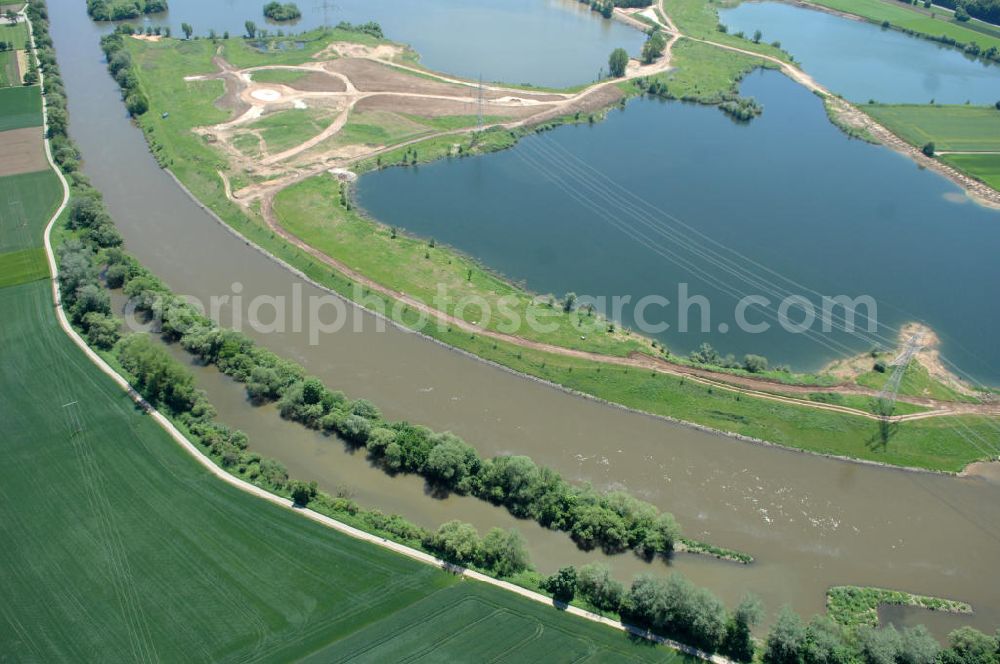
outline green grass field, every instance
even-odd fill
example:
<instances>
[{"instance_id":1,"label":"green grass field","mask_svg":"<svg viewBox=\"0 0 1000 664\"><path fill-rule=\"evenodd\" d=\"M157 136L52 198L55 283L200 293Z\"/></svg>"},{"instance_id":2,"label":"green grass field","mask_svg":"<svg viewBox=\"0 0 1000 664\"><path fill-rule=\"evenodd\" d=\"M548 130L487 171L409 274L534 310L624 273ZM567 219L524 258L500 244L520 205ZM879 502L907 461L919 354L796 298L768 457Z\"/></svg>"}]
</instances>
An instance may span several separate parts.
<instances>
[{"instance_id":1,"label":"green grass field","mask_svg":"<svg viewBox=\"0 0 1000 664\"><path fill-rule=\"evenodd\" d=\"M579 621L541 605L528 603L512 606L502 590L465 582L430 596L346 639L328 650L317 652L305 661L318 662L331 660L374 663L406 661L429 662L542 662L608 662L617 661L670 663L693 660L615 634L581 630Z\"/></svg>"},{"instance_id":2,"label":"green grass field","mask_svg":"<svg viewBox=\"0 0 1000 664\"><path fill-rule=\"evenodd\" d=\"M0 177L0 255L17 250L40 246L41 233L45 223L57 207L62 195L61 185L55 173L48 170L34 173Z\"/></svg>"},{"instance_id":3,"label":"green grass field","mask_svg":"<svg viewBox=\"0 0 1000 664\"><path fill-rule=\"evenodd\" d=\"M722 49L703 43L683 39L673 47L673 69L655 77L666 84L669 95L674 98L697 100L707 103L718 103L725 96L737 93L740 80L749 72L759 67L774 67L773 63L751 56Z\"/></svg>"},{"instance_id":4,"label":"green grass field","mask_svg":"<svg viewBox=\"0 0 1000 664\"><path fill-rule=\"evenodd\" d=\"M921 146L932 141L937 151L1000 151L1000 111L992 107L968 106L892 105L863 105L863 110L905 140L916 146Z\"/></svg>"},{"instance_id":5,"label":"green grass field","mask_svg":"<svg viewBox=\"0 0 1000 664\"><path fill-rule=\"evenodd\" d=\"M49 275L46 257L43 248L30 248L0 254L0 288L31 282L48 277Z\"/></svg>"},{"instance_id":6,"label":"green grass field","mask_svg":"<svg viewBox=\"0 0 1000 664\"><path fill-rule=\"evenodd\" d=\"M273 83L289 85L294 83L310 75L310 72L298 70L280 69L253 71L251 77L254 82L265 83Z\"/></svg>"},{"instance_id":7,"label":"green grass field","mask_svg":"<svg viewBox=\"0 0 1000 664\"><path fill-rule=\"evenodd\" d=\"M266 115L247 127L260 130L268 149L269 153L274 154L288 149L300 144L322 132L334 119L336 113L328 109L316 108L292 109Z\"/></svg>"},{"instance_id":8,"label":"green grass field","mask_svg":"<svg viewBox=\"0 0 1000 664\"><path fill-rule=\"evenodd\" d=\"M750 40L718 31L719 20L718 9L726 6L727 2L719 2L715 0L666 0L665 9L679 30L686 35L697 38L704 39L771 56L787 61L791 58L782 50L766 43L755 43Z\"/></svg>"},{"instance_id":9,"label":"green grass field","mask_svg":"<svg viewBox=\"0 0 1000 664\"><path fill-rule=\"evenodd\" d=\"M39 86L17 86L0 89L0 131L42 125L41 95Z\"/></svg>"},{"instance_id":10,"label":"green grass field","mask_svg":"<svg viewBox=\"0 0 1000 664\"><path fill-rule=\"evenodd\" d=\"M847 13L858 15L876 23L887 21L893 26L933 37L946 36L962 44L976 43L984 50L994 46L1000 49L1000 38L970 29L952 21L949 14L941 10L940 14L943 18L934 18L896 2L885 2L881 0L810 0L816 4Z\"/></svg>"},{"instance_id":11,"label":"green grass field","mask_svg":"<svg viewBox=\"0 0 1000 664\"><path fill-rule=\"evenodd\" d=\"M1000 190L1000 155L996 154L975 155L967 154L957 154L953 155L942 155L940 159L981 180L994 189Z\"/></svg>"},{"instance_id":12,"label":"green grass field","mask_svg":"<svg viewBox=\"0 0 1000 664\"><path fill-rule=\"evenodd\" d=\"M16 60L16 54L12 51L2 51L0 54L0 88L14 85L19 83Z\"/></svg>"},{"instance_id":13,"label":"green grass field","mask_svg":"<svg viewBox=\"0 0 1000 664\"><path fill-rule=\"evenodd\" d=\"M13 50L24 50L28 41L28 35L27 24L23 22L11 26L4 18L0 20L0 41L6 42L13 45L9 48Z\"/></svg>"},{"instance_id":14,"label":"green grass field","mask_svg":"<svg viewBox=\"0 0 1000 664\"><path fill-rule=\"evenodd\" d=\"M913 362L907 368L900 383L899 393L903 395L930 397L938 399L965 402L972 402L976 400L964 395L935 380L922 365ZM859 376L856 382L861 385L881 390L892 373L892 366L885 373L873 371L868 372Z\"/></svg>"}]
</instances>

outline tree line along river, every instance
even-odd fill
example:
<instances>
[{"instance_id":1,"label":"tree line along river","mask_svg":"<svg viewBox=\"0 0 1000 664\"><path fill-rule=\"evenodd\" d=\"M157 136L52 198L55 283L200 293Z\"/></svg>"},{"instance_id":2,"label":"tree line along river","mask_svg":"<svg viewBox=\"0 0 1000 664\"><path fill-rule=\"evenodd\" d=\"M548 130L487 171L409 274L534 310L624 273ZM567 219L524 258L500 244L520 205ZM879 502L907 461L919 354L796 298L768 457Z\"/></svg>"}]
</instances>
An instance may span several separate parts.
<instances>
[{"instance_id":1,"label":"tree line along river","mask_svg":"<svg viewBox=\"0 0 1000 664\"><path fill-rule=\"evenodd\" d=\"M620 487L675 514L688 535L752 553L758 561L748 567L679 555L672 565L732 603L745 589L760 593L772 612L786 601L803 613L822 611L825 588L840 584L874 585L965 600L977 609L969 622L991 632L1000 621L1000 596L991 580L1000 551L1000 485L985 480L918 474L848 463L750 444L613 408L516 376L395 328L377 332L371 314L350 310L363 331L346 330L310 346L307 333L254 335L261 344L302 364L330 386L377 403L388 416L458 433L483 454L523 453L573 479L590 481L599 487ZM219 226L155 164L139 131L129 123L113 80L105 72L98 46L99 32L77 0L50 0L52 31L70 102L71 132L86 156L85 171L105 196L131 252L177 291L201 298L230 293L238 281L247 300L254 294L289 295L299 286L306 297L319 292ZM338 441L318 436L243 402L239 389L205 368L198 377L218 407L220 420L246 430L253 448L279 459L295 473L308 470L325 489L350 488L365 506L397 511L427 526L460 517L481 529L510 521L507 514L468 500L430 498L413 478L388 478L346 454ZM543 570L585 559L565 536L521 524L536 564ZM922 614L918 618L941 631L967 620L944 615ZM611 561L616 570L626 573L643 566L627 554ZM540 2L537 12L563 11Z\"/></svg>"}]
</instances>

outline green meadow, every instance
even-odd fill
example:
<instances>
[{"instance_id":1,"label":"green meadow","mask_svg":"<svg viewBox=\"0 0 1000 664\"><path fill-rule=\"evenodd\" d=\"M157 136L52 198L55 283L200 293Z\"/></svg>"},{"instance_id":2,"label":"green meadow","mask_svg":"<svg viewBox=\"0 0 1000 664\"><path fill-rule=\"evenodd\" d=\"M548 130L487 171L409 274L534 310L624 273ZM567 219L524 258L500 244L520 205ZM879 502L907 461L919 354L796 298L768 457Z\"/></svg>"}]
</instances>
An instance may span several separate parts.
<instances>
[{"instance_id":1,"label":"green meadow","mask_svg":"<svg viewBox=\"0 0 1000 664\"><path fill-rule=\"evenodd\" d=\"M863 106L863 110L905 140L916 146L921 146L932 141L937 151L1000 151L1000 110L992 107L975 106L903 105L886 105L875 104Z\"/></svg>"},{"instance_id":2,"label":"green meadow","mask_svg":"<svg viewBox=\"0 0 1000 664\"><path fill-rule=\"evenodd\" d=\"M953 154L951 155L943 155L939 158L949 164L976 177L995 189L1000 190L1000 154L984 154L980 155L970 154Z\"/></svg>"},{"instance_id":3,"label":"green meadow","mask_svg":"<svg viewBox=\"0 0 1000 664\"><path fill-rule=\"evenodd\" d=\"M0 132L27 127L38 126L42 124L42 111L40 89L36 86L18 86L12 87L0 88L0 109L4 109L0 115Z\"/></svg>"}]
</instances>

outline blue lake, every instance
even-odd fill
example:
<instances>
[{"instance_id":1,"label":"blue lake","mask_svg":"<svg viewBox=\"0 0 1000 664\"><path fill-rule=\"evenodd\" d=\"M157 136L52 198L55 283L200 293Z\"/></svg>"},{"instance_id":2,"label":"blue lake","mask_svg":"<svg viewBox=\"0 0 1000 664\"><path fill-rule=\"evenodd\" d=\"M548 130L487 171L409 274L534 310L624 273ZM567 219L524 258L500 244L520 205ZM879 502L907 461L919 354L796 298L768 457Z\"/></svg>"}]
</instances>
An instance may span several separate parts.
<instances>
[{"instance_id":1,"label":"blue lake","mask_svg":"<svg viewBox=\"0 0 1000 664\"><path fill-rule=\"evenodd\" d=\"M939 332L948 356L982 379L1000 379L1000 349L989 331L1000 324L994 289L1000 281L1000 213L971 204L955 185L886 148L849 139L827 121L820 99L776 72L750 74L742 91L761 100L766 110L750 124L736 124L715 108L643 98L634 100L599 124L565 127L528 138L509 151L473 158L454 159L416 168L393 168L363 176L358 187L359 202L378 219L416 234L450 244L539 293L603 295L662 295L674 304L645 310L646 321L671 323L671 328L658 334L675 352L688 352L706 340L725 353L759 353L801 369L812 369L845 352L867 350L875 341L835 332L790 334L773 319L766 334L737 330L735 304L743 294L764 294L776 308L777 287L811 298L818 311L822 295L870 296L876 300L879 323L894 327L911 320L922 320ZM678 283L688 283L688 293L706 295L711 305L710 331L700 332L699 310L694 307L688 332L679 332ZM627 304L618 317L624 325L636 326L635 309ZM764 323L766 314L755 311L745 319Z\"/></svg>"},{"instance_id":2,"label":"blue lake","mask_svg":"<svg viewBox=\"0 0 1000 664\"><path fill-rule=\"evenodd\" d=\"M992 104L1000 98L1000 66L973 59L956 49L869 23L777 2L745 2L734 8L720 11L720 21L733 33L741 31L751 37L758 28L767 43L777 40L821 84L852 101L866 102L872 99L885 103L927 103L932 100L945 104Z\"/></svg>"},{"instance_id":3,"label":"blue lake","mask_svg":"<svg viewBox=\"0 0 1000 664\"><path fill-rule=\"evenodd\" d=\"M472 78L557 87L593 82L613 49L620 46L637 55L645 38L642 33L618 21L607 20L575 0L478 0L472 3L453 0L427 0L417 3L400 0L340 0L331 3L326 17L322 4L309 0L297 3L304 16L297 22L270 26L261 14L262 0L170 0L170 12L143 19L151 25L170 25L178 35L181 22L188 22L199 36L213 29L219 34L243 35L245 20L254 20L262 29L296 32L321 26L326 18L331 25L344 21L359 23L377 21L388 38L411 45L420 54L422 63L429 68Z\"/></svg>"}]
</instances>

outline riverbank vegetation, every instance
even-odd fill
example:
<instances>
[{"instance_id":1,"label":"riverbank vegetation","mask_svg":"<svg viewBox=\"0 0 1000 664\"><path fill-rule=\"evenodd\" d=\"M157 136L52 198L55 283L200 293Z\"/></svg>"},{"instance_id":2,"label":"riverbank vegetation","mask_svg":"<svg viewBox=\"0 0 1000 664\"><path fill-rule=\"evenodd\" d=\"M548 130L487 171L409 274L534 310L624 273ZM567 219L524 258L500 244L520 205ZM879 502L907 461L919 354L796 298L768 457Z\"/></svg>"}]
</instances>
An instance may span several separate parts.
<instances>
[{"instance_id":1,"label":"riverbank vegetation","mask_svg":"<svg viewBox=\"0 0 1000 664\"><path fill-rule=\"evenodd\" d=\"M165 12L168 8L168 0L87 0L87 12L94 21L116 21L137 18L143 15Z\"/></svg>"},{"instance_id":2,"label":"riverbank vegetation","mask_svg":"<svg viewBox=\"0 0 1000 664\"><path fill-rule=\"evenodd\" d=\"M827 610L829 617L839 624L849 627L855 627L863 625L874 627L879 623L878 610L880 606L893 605L917 607L933 611L966 614L972 614L972 607L966 603L958 601L925 596L880 588L849 586L838 586L829 589L827 593Z\"/></svg>"},{"instance_id":3,"label":"riverbank vegetation","mask_svg":"<svg viewBox=\"0 0 1000 664\"><path fill-rule=\"evenodd\" d=\"M588 486L571 485L552 470L538 467L526 456L503 456L483 460L467 443L449 433L437 433L409 423L386 421L376 406L364 400L352 401L341 393L331 391L318 380L307 376L304 368L281 359L258 346L241 333L222 330L166 290L162 283L122 254L110 254L111 266L123 265L114 274L121 274L123 291L141 311L158 318L162 335L246 386L248 398L256 403L275 401L282 416L339 437L352 445L366 448L370 456L388 472L418 473L436 490L472 495L507 508L516 517L533 519L545 527L565 531L584 549L600 548L611 553L631 550L650 558L671 552L681 532L671 515L621 492L600 493ZM89 290L66 275L68 305L80 322L92 309ZM135 372L127 340L118 346L118 360L138 381L139 387L152 383L158 391L173 382L169 377L150 381ZM178 401L168 392L166 402L172 409L184 404L184 412L202 412L190 394L188 377L176 377L184 396ZM692 543L687 550L725 556L723 549ZM79 260L62 257L70 276ZM748 555L732 553L729 558L749 562Z\"/></svg>"},{"instance_id":4,"label":"riverbank vegetation","mask_svg":"<svg viewBox=\"0 0 1000 664\"><path fill-rule=\"evenodd\" d=\"M646 93L667 98L721 106L726 103L745 104L752 102L739 96L739 83L749 73L759 68L778 68L775 63L741 53L718 48L706 43L683 39L672 48L672 56L675 67L668 71L652 76L637 78L633 83L636 87Z\"/></svg>"}]
</instances>

